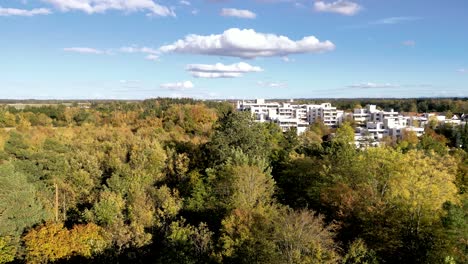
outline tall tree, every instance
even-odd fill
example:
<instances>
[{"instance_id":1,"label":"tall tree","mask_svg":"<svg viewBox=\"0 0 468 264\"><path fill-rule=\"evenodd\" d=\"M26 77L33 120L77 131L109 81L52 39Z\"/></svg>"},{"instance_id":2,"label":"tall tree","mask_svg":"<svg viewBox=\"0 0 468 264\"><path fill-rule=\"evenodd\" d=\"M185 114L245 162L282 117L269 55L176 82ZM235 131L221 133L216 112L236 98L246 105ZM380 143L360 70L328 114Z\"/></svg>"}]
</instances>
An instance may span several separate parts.
<instances>
[{"instance_id":1,"label":"tall tree","mask_svg":"<svg viewBox=\"0 0 468 264\"><path fill-rule=\"evenodd\" d=\"M216 164L221 164L227 161L229 157L231 157L235 149L240 149L245 154L251 157L257 157L268 158L271 151L271 146L267 140L267 132L264 128L263 124L255 122L249 113L245 112L231 112L219 120L218 126L215 131L207 147L211 161Z\"/></svg>"},{"instance_id":2,"label":"tall tree","mask_svg":"<svg viewBox=\"0 0 468 264\"><path fill-rule=\"evenodd\" d=\"M28 182L25 175L15 171L15 168L10 164L7 163L0 165L0 236L9 236L14 238L18 238L22 234L24 230L38 223L46 218L46 214L44 211L43 206L39 201L36 195L36 190L34 186Z\"/></svg>"}]
</instances>

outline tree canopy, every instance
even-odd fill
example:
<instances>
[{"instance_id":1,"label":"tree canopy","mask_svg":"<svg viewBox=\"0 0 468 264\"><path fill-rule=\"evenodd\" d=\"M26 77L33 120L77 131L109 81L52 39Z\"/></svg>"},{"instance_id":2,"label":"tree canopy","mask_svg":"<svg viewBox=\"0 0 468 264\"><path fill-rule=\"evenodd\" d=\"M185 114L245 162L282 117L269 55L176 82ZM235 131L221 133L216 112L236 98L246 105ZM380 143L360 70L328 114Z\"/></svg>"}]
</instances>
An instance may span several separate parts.
<instances>
[{"instance_id":1,"label":"tree canopy","mask_svg":"<svg viewBox=\"0 0 468 264\"><path fill-rule=\"evenodd\" d=\"M423 137L408 134L400 141L378 148L356 149L353 143L354 130L350 122L332 130L319 121L311 125L301 136L294 130L283 132L276 124L255 122L249 112L235 112L231 103L210 101L204 102L189 99L160 99L139 102L95 102L88 104L56 104L18 109L6 106L0 107L0 263L128 263L325 263L362 264L391 263L466 263L468 254L467 239L467 204L466 188L468 181L467 127L427 127ZM467 100L403 100L383 99L384 107L392 107L398 110L449 110L456 113L464 109ZM341 106L365 105L373 100L340 100Z\"/></svg>"}]
</instances>

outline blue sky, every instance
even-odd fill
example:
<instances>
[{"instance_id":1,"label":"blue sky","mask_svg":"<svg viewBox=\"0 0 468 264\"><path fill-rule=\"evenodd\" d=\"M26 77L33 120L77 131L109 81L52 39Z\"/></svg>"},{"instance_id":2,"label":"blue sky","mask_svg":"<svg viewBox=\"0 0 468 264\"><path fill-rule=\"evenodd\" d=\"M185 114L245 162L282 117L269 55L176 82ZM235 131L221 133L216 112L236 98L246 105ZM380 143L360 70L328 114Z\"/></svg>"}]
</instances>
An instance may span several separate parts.
<instances>
[{"instance_id":1,"label":"blue sky","mask_svg":"<svg viewBox=\"0 0 468 264\"><path fill-rule=\"evenodd\" d=\"M0 98L73 99L141 99L157 97L234 98L398 97L468 96L468 0L437 1L421 0L196 0L0 0Z\"/></svg>"}]
</instances>

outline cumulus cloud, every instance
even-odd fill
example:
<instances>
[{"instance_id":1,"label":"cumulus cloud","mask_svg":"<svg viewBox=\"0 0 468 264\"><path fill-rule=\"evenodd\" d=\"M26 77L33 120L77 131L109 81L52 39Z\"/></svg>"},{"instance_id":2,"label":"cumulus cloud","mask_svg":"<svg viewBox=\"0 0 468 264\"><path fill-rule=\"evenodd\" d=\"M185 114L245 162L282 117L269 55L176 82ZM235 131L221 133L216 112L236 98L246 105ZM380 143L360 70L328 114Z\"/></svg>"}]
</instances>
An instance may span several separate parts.
<instances>
[{"instance_id":1,"label":"cumulus cloud","mask_svg":"<svg viewBox=\"0 0 468 264\"><path fill-rule=\"evenodd\" d=\"M281 82L270 82L262 81L258 81L257 84L258 85L262 87L277 88L285 88L287 87L287 83Z\"/></svg>"},{"instance_id":2,"label":"cumulus cloud","mask_svg":"<svg viewBox=\"0 0 468 264\"><path fill-rule=\"evenodd\" d=\"M327 3L324 1L318 1L314 3L314 7L317 12L328 12L351 16L357 14L363 8L358 4L350 1L344 0L338 0L334 2Z\"/></svg>"},{"instance_id":3,"label":"cumulus cloud","mask_svg":"<svg viewBox=\"0 0 468 264\"><path fill-rule=\"evenodd\" d=\"M164 83L160 85L160 88L176 91L182 91L194 88L194 84L190 81L183 81L185 82L168 83Z\"/></svg>"},{"instance_id":4,"label":"cumulus cloud","mask_svg":"<svg viewBox=\"0 0 468 264\"><path fill-rule=\"evenodd\" d=\"M67 52L71 52L83 54L97 54L97 55L101 54L105 54L107 52L100 50L96 49L87 47L72 47L68 48L64 48L63 50Z\"/></svg>"},{"instance_id":5,"label":"cumulus cloud","mask_svg":"<svg viewBox=\"0 0 468 264\"><path fill-rule=\"evenodd\" d=\"M393 84L387 83L378 83L366 82L368 83L364 83L356 84L348 86L350 88L359 88L363 89L384 88L397 88L401 86Z\"/></svg>"},{"instance_id":6,"label":"cumulus cloud","mask_svg":"<svg viewBox=\"0 0 468 264\"><path fill-rule=\"evenodd\" d=\"M191 64L187 65L186 69L193 77L200 78L232 78L244 76L242 75L246 73L257 72L262 72L263 70L262 68L255 66L242 62L234 64L228 65L221 64L223 63L218 63L213 65L205 64Z\"/></svg>"},{"instance_id":7,"label":"cumulus cloud","mask_svg":"<svg viewBox=\"0 0 468 264\"><path fill-rule=\"evenodd\" d=\"M44 8L39 8L28 10L24 9L8 8L4 8L0 6L0 16L22 16L29 17L39 15L45 15L52 14L51 10Z\"/></svg>"},{"instance_id":8,"label":"cumulus cloud","mask_svg":"<svg viewBox=\"0 0 468 264\"><path fill-rule=\"evenodd\" d=\"M232 8L223 8L221 11L221 16L232 17L244 18L249 19L254 19L256 18L256 14L253 12L249 10L244 10Z\"/></svg>"},{"instance_id":9,"label":"cumulus cloud","mask_svg":"<svg viewBox=\"0 0 468 264\"><path fill-rule=\"evenodd\" d=\"M308 36L298 41L294 41L285 36L281 36L273 34L258 33L251 29L244 29L232 28L225 31L221 34L204 36L191 34L182 39L177 41L172 44L160 47L160 51L166 53L171 52L210 55L237 57L251 59L258 57L269 57L278 56L283 57L291 54L310 53L321 53L334 50L335 46L331 41L326 41L320 42L315 36Z\"/></svg>"},{"instance_id":10,"label":"cumulus cloud","mask_svg":"<svg viewBox=\"0 0 468 264\"><path fill-rule=\"evenodd\" d=\"M41 0L44 2L48 3L52 5L56 8L60 10L65 12L70 11L80 11L84 12L88 14L103 13L110 10L114 10L128 12L137 12L142 11L147 12L147 15L152 16L175 16L173 10L165 6L157 4L152 0Z\"/></svg>"}]
</instances>

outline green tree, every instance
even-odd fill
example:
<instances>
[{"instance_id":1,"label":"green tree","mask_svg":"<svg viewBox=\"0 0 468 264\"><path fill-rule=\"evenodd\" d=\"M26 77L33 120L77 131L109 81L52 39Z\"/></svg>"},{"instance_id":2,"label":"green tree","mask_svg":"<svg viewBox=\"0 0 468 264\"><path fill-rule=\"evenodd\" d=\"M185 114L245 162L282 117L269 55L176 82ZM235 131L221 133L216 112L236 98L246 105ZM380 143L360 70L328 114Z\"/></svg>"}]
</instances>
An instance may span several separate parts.
<instances>
[{"instance_id":1,"label":"green tree","mask_svg":"<svg viewBox=\"0 0 468 264\"><path fill-rule=\"evenodd\" d=\"M214 233L210 231L208 227L205 223L200 223L197 227L186 223L184 219L181 220L175 221L170 224L169 229L166 235L167 242L169 246L168 250L162 252L159 260L157 261L164 263L214 263L213 250L214 248L212 238Z\"/></svg>"},{"instance_id":2,"label":"green tree","mask_svg":"<svg viewBox=\"0 0 468 264\"><path fill-rule=\"evenodd\" d=\"M39 201L36 195L36 190L34 186L28 182L25 175L15 171L15 168L9 163L0 165L0 236L10 236L13 238L17 238L22 234L24 230L45 219L46 215L44 211L43 206Z\"/></svg>"},{"instance_id":3,"label":"green tree","mask_svg":"<svg viewBox=\"0 0 468 264\"><path fill-rule=\"evenodd\" d=\"M435 257L436 261L442 258L452 258L454 263L464 263L468 262L468 212L468 200L465 195L460 205L449 203L444 204L444 209L447 213L442 218L443 230L441 243L439 251Z\"/></svg>"},{"instance_id":4,"label":"green tree","mask_svg":"<svg viewBox=\"0 0 468 264\"><path fill-rule=\"evenodd\" d=\"M335 133L335 138L334 136L333 141L337 142L348 143L353 143L354 141L354 130L352 126L348 123L344 123L337 129Z\"/></svg>"},{"instance_id":5,"label":"green tree","mask_svg":"<svg viewBox=\"0 0 468 264\"><path fill-rule=\"evenodd\" d=\"M16 116L13 114L7 111L8 112L4 112L0 113L0 126L3 127L15 127L16 125Z\"/></svg>"},{"instance_id":6,"label":"green tree","mask_svg":"<svg viewBox=\"0 0 468 264\"><path fill-rule=\"evenodd\" d=\"M277 219L278 211L273 199L274 189L274 181L268 172L264 172L264 166L258 165L249 165L249 162L260 162L253 160L249 161L248 157L240 155L232 164L227 164L222 173L223 177L220 181L216 188L220 199L224 199L229 213L222 221L221 236L222 255L226 261L230 262L245 263L270 263L276 260L277 253L275 243L269 238L274 230L274 219Z\"/></svg>"},{"instance_id":7,"label":"green tree","mask_svg":"<svg viewBox=\"0 0 468 264\"><path fill-rule=\"evenodd\" d=\"M213 163L217 164L221 164L225 162L232 156L235 149L239 149L245 154L251 157L269 158L271 151L271 146L267 140L263 124L255 122L249 112L232 112L221 118L215 131L207 147L208 152L207 154Z\"/></svg>"},{"instance_id":8,"label":"green tree","mask_svg":"<svg viewBox=\"0 0 468 264\"><path fill-rule=\"evenodd\" d=\"M30 153L29 147L30 147L25 138L22 134L12 131L8 140L5 142L4 147L4 151L9 154L19 159L24 159L28 157L29 157Z\"/></svg>"},{"instance_id":9,"label":"green tree","mask_svg":"<svg viewBox=\"0 0 468 264\"><path fill-rule=\"evenodd\" d=\"M372 250L368 249L368 248L365 243L362 239L356 239L350 246L346 254L343 258L342 263L345 264L378 264L377 258L375 252Z\"/></svg>"},{"instance_id":10,"label":"green tree","mask_svg":"<svg viewBox=\"0 0 468 264\"><path fill-rule=\"evenodd\" d=\"M347 170L334 168L325 173L336 180L329 188L323 189L321 199L324 205L329 206L329 211L336 220L342 221L342 228L340 234L342 241L349 241L358 236L362 236L365 241L375 241L368 244L378 255L381 259L419 263L424 263L433 246L429 241L437 238L437 231L440 225L440 218L443 214L443 204L448 201L458 203L457 189L454 183L456 166L456 161L452 157L427 156L421 152L413 151L403 154L389 148L375 148L361 152L353 158L352 162L346 164ZM335 166L343 165L336 162ZM333 176L338 172L340 176Z\"/></svg>"}]
</instances>

